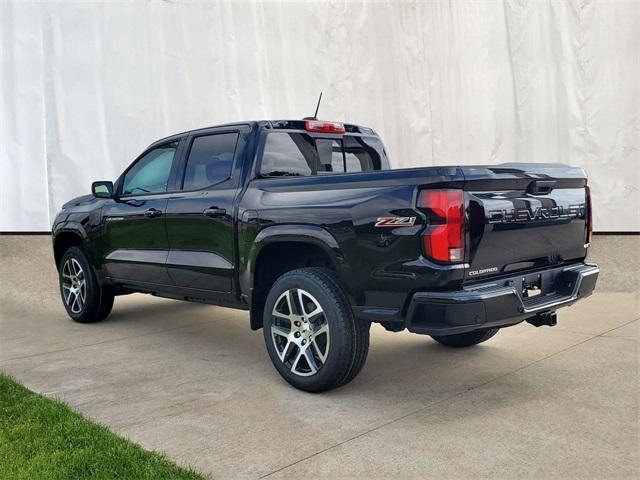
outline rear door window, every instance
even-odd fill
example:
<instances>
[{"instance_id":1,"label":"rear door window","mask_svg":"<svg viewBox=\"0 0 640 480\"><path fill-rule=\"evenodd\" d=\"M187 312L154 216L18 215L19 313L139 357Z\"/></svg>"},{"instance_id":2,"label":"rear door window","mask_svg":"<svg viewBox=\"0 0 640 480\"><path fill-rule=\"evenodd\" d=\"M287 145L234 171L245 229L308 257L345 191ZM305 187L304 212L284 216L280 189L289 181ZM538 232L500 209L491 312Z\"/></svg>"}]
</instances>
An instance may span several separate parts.
<instances>
[{"instance_id":1,"label":"rear door window","mask_svg":"<svg viewBox=\"0 0 640 480\"><path fill-rule=\"evenodd\" d=\"M196 137L192 143L186 166L183 186L183 190L198 190L219 183L229 178L231 174L238 136L238 132L230 132Z\"/></svg>"}]
</instances>

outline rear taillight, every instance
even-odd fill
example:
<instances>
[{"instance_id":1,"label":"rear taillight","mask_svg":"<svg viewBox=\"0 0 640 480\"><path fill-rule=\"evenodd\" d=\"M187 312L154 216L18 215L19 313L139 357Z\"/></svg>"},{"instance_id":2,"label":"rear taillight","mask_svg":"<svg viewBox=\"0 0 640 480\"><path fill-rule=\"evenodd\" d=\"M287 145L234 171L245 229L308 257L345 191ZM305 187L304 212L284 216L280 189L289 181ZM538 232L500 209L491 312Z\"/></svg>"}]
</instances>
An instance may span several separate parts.
<instances>
[{"instance_id":1,"label":"rear taillight","mask_svg":"<svg viewBox=\"0 0 640 480\"><path fill-rule=\"evenodd\" d=\"M590 187L585 185L586 204L587 210L587 243L591 242L593 226L593 218L592 207Z\"/></svg>"},{"instance_id":2,"label":"rear taillight","mask_svg":"<svg viewBox=\"0 0 640 480\"><path fill-rule=\"evenodd\" d=\"M343 123L317 120L306 120L306 130L308 131L324 133L335 134L342 134L346 131Z\"/></svg>"},{"instance_id":3,"label":"rear taillight","mask_svg":"<svg viewBox=\"0 0 640 480\"><path fill-rule=\"evenodd\" d=\"M428 257L436 261L457 263L464 261L464 195L463 190L432 190L422 191L420 194L418 207L426 211L429 217L428 225L422 236L423 253Z\"/></svg>"}]
</instances>

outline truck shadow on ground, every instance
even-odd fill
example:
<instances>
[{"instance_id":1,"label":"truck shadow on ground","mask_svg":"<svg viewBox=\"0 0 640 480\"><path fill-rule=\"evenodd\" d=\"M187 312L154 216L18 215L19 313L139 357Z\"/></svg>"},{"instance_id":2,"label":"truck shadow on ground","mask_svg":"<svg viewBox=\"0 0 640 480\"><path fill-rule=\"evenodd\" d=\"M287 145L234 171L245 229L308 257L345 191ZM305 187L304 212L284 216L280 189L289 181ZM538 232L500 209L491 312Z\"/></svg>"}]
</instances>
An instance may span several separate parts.
<instances>
[{"instance_id":1,"label":"truck shadow on ground","mask_svg":"<svg viewBox=\"0 0 640 480\"><path fill-rule=\"evenodd\" d=\"M424 385L417 389L427 394L430 385L437 384L449 386L486 381L522 367L531 360L531 356L522 356L515 350L498 346L492 341L463 350L442 346L426 336L403 333L385 332L379 325L373 325L371 345L367 362L360 375L350 384L326 395L338 397L355 395L359 397L397 390L410 394L406 389L406 385ZM245 380L251 384L268 384L268 388L283 389L305 395L309 395L294 390L280 378L272 366L265 349L262 330L250 331L248 313L204 305L186 304L179 302L161 302L163 304L131 305L119 310L118 315L107 321L128 322L157 322L159 317L173 317L179 322L185 320L185 327L166 334L164 341L167 349L178 355L205 362L204 368L225 369L226 363L231 372L240 368Z\"/></svg>"},{"instance_id":2,"label":"truck shadow on ground","mask_svg":"<svg viewBox=\"0 0 640 480\"><path fill-rule=\"evenodd\" d=\"M265 375L282 388L291 388L281 380L273 368L265 350L262 330L250 331L248 313L214 306L155 299L151 302L118 305L106 322L110 324L133 324L139 326L161 323L167 327L176 326L176 331L167 333L163 340L169 349L177 354L198 359L210 363L227 362L248 367L247 380L251 382L263 382ZM384 385L384 390L410 382L430 382L445 381L447 376L460 379L487 379L521 367L532 358L519 355L517 350L496 346L495 339L478 346L461 349L442 346L427 336L403 333L386 332L378 325L371 325L372 339L368 359L362 372L351 384L336 391L341 392L370 391L371 387Z\"/></svg>"},{"instance_id":3,"label":"truck shadow on ground","mask_svg":"<svg viewBox=\"0 0 640 480\"><path fill-rule=\"evenodd\" d=\"M161 320L163 316L177 316L188 319L188 316L206 314L211 307L210 305L161 299L157 301L146 303L135 303L128 301L124 302L123 298L128 300L127 296L116 297L114 308L110 315L105 321L111 323L126 323L131 322L144 323L142 322L152 323Z\"/></svg>"},{"instance_id":4,"label":"truck shadow on ground","mask_svg":"<svg viewBox=\"0 0 640 480\"><path fill-rule=\"evenodd\" d=\"M168 376L161 388L176 391L174 401L180 401L183 391L186 398L195 398L195 392L221 391L227 388L237 391L250 391L257 389L265 396L280 401L286 399L308 405L340 404L346 401L391 408L394 403L425 404L456 391L484 383L518 369L532 361L532 355L521 355L517 349L507 348L505 342L491 340L485 344L465 349L446 348L425 336L386 332L378 325L371 326L372 339L368 360L359 376L351 383L339 389L319 395L312 395L292 389L275 371L265 349L262 330L250 331L247 312L206 305L132 295L117 298L113 312L104 322L79 326L67 318L57 299L50 299L57 304L55 315L32 312L34 322L53 322L58 335L68 335L79 329L84 337L78 347L105 339L104 334L114 335L114 342L127 342L128 347L119 347L117 343L106 343L98 348L105 352L127 351L127 361L141 366L135 369L153 375L153 363L163 360L165 368L190 372L193 382L191 394L179 375ZM522 385L525 389L538 387ZM69 352L67 358L77 354Z\"/></svg>"}]
</instances>

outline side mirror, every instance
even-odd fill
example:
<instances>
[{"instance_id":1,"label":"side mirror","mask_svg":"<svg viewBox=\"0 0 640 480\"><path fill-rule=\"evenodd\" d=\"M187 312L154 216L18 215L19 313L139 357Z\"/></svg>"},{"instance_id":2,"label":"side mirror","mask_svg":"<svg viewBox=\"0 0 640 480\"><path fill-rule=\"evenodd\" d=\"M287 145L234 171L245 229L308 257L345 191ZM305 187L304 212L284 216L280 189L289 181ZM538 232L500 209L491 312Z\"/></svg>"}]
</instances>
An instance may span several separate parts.
<instances>
[{"instance_id":1,"label":"side mirror","mask_svg":"<svg viewBox=\"0 0 640 480\"><path fill-rule=\"evenodd\" d=\"M113 182L109 181L98 181L92 183L92 193L95 197L100 198L114 198L114 187Z\"/></svg>"}]
</instances>

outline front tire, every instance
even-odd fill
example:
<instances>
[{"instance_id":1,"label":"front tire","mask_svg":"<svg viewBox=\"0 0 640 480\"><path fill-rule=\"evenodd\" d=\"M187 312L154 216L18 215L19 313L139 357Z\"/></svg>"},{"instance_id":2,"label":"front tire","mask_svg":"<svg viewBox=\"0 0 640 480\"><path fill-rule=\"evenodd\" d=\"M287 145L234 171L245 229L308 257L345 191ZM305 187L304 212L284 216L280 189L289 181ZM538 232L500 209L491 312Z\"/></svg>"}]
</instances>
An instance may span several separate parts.
<instances>
[{"instance_id":1,"label":"front tire","mask_svg":"<svg viewBox=\"0 0 640 480\"><path fill-rule=\"evenodd\" d=\"M500 329L490 329L474 331L466 333L443 336L431 336L434 340L443 345L451 347L462 348L478 344L486 341L493 337Z\"/></svg>"},{"instance_id":2,"label":"front tire","mask_svg":"<svg viewBox=\"0 0 640 480\"><path fill-rule=\"evenodd\" d=\"M263 320L263 330L267 350L273 364L283 378L294 387L309 392L323 392L349 383L359 372L365 363L369 345L369 323L354 317L346 296L338 284L331 270L320 268L302 268L285 273L275 282L266 299Z\"/></svg>"},{"instance_id":3,"label":"front tire","mask_svg":"<svg viewBox=\"0 0 640 480\"><path fill-rule=\"evenodd\" d=\"M70 318L76 322L83 323L91 323L100 321L106 318L111 311L114 300L113 292L109 288L100 286L85 254L81 248L75 246L70 248L64 253L59 266L59 278L60 290L63 304Z\"/></svg>"}]
</instances>

